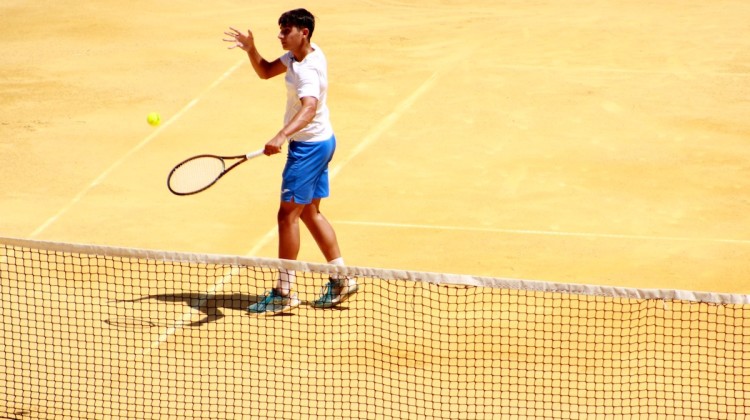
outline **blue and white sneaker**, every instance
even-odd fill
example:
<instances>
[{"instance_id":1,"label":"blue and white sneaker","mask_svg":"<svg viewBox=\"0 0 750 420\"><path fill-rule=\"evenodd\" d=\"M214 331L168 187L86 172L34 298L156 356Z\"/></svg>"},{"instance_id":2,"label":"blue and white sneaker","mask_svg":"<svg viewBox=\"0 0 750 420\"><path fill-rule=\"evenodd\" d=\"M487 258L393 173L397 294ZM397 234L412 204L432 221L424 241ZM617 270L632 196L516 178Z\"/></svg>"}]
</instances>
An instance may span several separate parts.
<instances>
[{"instance_id":1,"label":"blue and white sneaker","mask_svg":"<svg viewBox=\"0 0 750 420\"><path fill-rule=\"evenodd\" d=\"M312 303L312 306L318 308L331 308L343 302L359 290L355 279L344 278L340 280L331 278L327 284L323 288L320 297Z\"/></svg>"},{"instance_id":2,"label":"blue and white sneaker","mask_svg":"<svg viewBox=\"0 0 750 420\"><path fill-rule=\"evenodd\" d=\"M300 301L297 297L296 293L293 293L288 296L281 296L275 289L271 289L260 301L249 306L246 310L252 314L265 315L273 315L286 312L300 305Z\"/></svg>"}]
</instances>

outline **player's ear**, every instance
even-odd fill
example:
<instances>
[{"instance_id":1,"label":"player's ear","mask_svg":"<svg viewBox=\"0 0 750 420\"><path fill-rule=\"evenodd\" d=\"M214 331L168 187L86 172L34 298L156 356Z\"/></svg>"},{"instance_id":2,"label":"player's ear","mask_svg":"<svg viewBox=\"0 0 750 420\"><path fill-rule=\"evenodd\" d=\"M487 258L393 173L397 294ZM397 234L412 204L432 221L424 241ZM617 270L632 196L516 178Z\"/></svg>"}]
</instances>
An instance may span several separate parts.
<instances>
[{"instance_id":1,"label":"player's ear","mask_svg":"<svg viewBox=\"0 0 750 420\"><path fill-rule=\"evenodd\" d=\"M310 34L309 28L302 28L302 32L305 37L309 39L309 32Z\"/></svg>"}]
</instances>

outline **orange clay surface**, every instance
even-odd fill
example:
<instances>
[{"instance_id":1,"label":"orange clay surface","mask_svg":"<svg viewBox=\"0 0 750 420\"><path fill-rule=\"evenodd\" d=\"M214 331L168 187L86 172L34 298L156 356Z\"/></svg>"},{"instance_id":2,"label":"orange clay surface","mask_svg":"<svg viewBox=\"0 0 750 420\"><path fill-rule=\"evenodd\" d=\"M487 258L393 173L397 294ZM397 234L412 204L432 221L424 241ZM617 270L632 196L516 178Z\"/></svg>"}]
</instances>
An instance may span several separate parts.
<instances>
[{"instance_id":1,"label":"orange clay surface","mask_svg":"<svg viewBox=\"0 0 750 420\"><path fill-rule=\"evenodd\" d=\"M330 83L329 103L340 148L331 165L332 196L322 205L350 265L631 287L750 293L750 25L748 1L543 0L534 2L465 0L420 2L322 0L308 6L319 18L313 39L328 54ZM536 304L499 306L492 328L519 327L527 339L469 333L458 342L439 342L449 329L411 331L404 326L463 315L434 306L413 310L418 283L362 282L363 290L340 311L315 310L304 304L288 317L248 317L243 310L264 284L203 278L181 286L175 295L144 297L125 280L98 286L109 292L76 291L69 281L9 277L3 293L5 366L0 377L0 417L9 419L94 418L223 418L224 410L262 417L280 408L327 416L325 393L341 383L368 383L342 406L353 418L427 417L460 407L465 419L495 403L526 414L541 400L548 419L568 410L619 410L608 394L632 396L633 388L590 387L591 372L624 376L653 387L662 413L697 413L697 408L740 413L742 405L742 353L730 350L748 336L740 308L701 305L689 320L673 319L654 333L668 344L644 340L637 355L646 354L652 370L614 368L601 370L583 361L635 357L628 344L639 332L612 336L602 348L594 335L564 333L554 344L560 355L539 361L548 328L534 330L536 315L552 311ZM242 165L205 193L185 198L169 194L165 176L177 162L198 153L239 154L260 148L280 128L285 98L283 79L258 80L241 50L228 50L222 39L226 27L253 28L261 54L272 60L282 53L276 34L279 13L300 5L289 1L1 1L0 6L0 172L0 236L203 253L276 257L275 219L284 156L264 157ZM471 383L492 399L466 394L459 370L450 368L457 347L472 349ZM370 310L389 295L407 290L415 321L398 320L399 312ZM555 387L520 387L505 373L517 371L519 382L562 370L572 395ZM667 394L686 397L700 386L711 397L671 412ZM388 387L415 378L425 378L425 402ZM311 236L304 233L300 260L323 262ZM738 318L731 331L705 328L706 321ZM648 312L657 316L680 305L649 300ZM575 320L581 325L619 327L603 316ZM223 311L228 314L194 328L183 325ZM163 123L154 129L145 120L152 110L161 113ZM195 304L195 293L222 289L221 296L203 295L203 305ZM326 371L334 357L358 362ZM267 360L290 358L281 374ZM461 388L433 390L432 379ZM657 372L677 375L675 387ZM411 332L425 348L415 354ZM617 306L599 305L598 311L617 313ZM124 325L103 323L122 315ZM675 348L663 361L653 356ZM341 350L329 338L346 340Z\"/></svg>"},{"instance_id":2,"label":"orange clay surface","mask_svg":"<svg viewBox=\"0 0 750 420\"><path fill-rule=\"evenodd\" d=\"M340 146L331 167L332 195L321 207L335 228L348 265L622 286L750 293L750 162L750 3L743 1L574 1L561 2L435 1L324 1L307 6L319 17L313 40L328 54L330 83L329 105ZM226 27L253 28L261 54L272 60L283 52L276 37L278 14L300 5L296 2L198 1L101 1L96 3L5 0L2 4L0 83L0 236L222 254L276 257L275 221L283 156L261 158L240 167L207 192L191 197L173 197L165 187L166 175L174 164L196 153L237 154L260 148L280 127L285 93L282 79L258 80L242 50L228 50L222 39ZM323 262L312 238L304 232L300 260ZM163 122L157 129L146 124L147 113L159 111Z\"/></svg>"}]
</instances>

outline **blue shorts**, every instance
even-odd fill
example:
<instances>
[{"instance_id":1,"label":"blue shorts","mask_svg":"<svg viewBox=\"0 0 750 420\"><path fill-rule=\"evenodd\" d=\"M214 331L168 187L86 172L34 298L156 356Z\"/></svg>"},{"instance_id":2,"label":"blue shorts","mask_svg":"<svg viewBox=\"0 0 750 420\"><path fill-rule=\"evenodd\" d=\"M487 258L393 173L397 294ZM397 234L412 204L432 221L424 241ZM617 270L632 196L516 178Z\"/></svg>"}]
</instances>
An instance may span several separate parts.
<instances>
[{"instance_id":1,"label":"blue shorts","mask_svg":"<svg viewBox=\"0 0 750 420\"><path fill-rule=\"evenodd\" d=\"M328 165L334 154L336 146L336 139L333 135L329 140L314 142L304 142L294 141L290 142L286 164L282 176L281 200L285 202L294 202L300 204L310 204L313 200L328 197L329 193Z\"/></svg>"}]
</instances>

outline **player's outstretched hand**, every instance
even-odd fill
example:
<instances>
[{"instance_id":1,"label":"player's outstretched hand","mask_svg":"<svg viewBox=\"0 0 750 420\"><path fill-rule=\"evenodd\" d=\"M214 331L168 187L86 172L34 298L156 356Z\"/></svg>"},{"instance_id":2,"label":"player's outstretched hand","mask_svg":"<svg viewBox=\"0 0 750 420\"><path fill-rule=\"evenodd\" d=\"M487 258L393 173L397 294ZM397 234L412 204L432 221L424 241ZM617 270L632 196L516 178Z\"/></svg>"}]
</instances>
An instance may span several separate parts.
<instances>
[{"instance_id":1,"label":"player's outstretched hand","mask_svg":"<svg viewBox=\"0 0 750 420\"><path fill-rule=\"evenodd\" d=\"M244 34L240 31L232 27L224 33L230 38L224 38L223 41L233 43L227 48L231 49L235 48L239 48L245 51L250 51L254 46L254 38L252 32L248 29L246 34Z\"/></svg>"}]
</instances>

